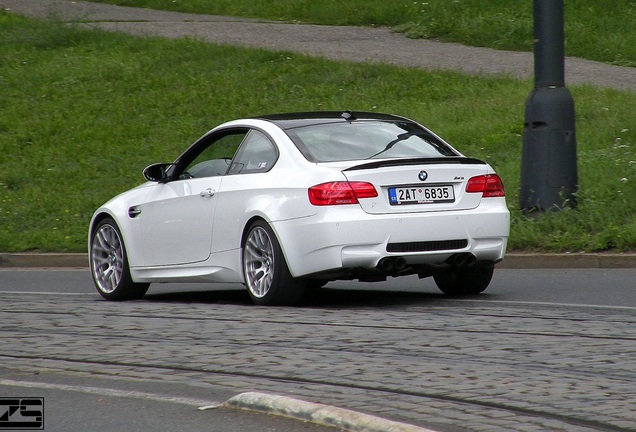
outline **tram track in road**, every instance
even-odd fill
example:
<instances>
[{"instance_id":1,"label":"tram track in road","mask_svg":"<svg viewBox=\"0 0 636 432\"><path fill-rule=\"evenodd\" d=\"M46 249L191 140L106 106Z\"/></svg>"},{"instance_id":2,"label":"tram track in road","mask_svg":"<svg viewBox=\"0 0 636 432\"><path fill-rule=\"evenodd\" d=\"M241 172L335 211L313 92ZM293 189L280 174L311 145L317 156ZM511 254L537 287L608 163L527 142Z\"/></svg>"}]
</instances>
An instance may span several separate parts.
<instances>
[{"instance_id":1,"label":"tram track in road","mask_svg":"<svg viewBox=\"0 0 636 432\"><path fill-rule=\"evenodd\" d=\"M124 336L150 342L161 342L165 340L161 328L166 322L202 328L214 321L214 327L223 326L222 332L231 340L232 335L224 331L235 326L264 326L288 328L292 326L302 326L307 334L319 335L325 330L333 332L335 336L326 339L320 344L319 351L330 351L329 341L339 338L341 334L354 331L361 335L365 343L354 345L337 346L334 351L350 350L354 352L391 353L399 352L397 348L380 346L384 341L365 338L365 334L406 332L425 332L433 337L441 335L446 340L452 335L473 337L504 336L514 339L532 337L540 338L560 339L588 340L612 344L618 342L634 342L636 338L629 330L636 322L636 318L622 309L616 310L623 316L613 319L609 316L563 316L562 310L555 314L547 314L536 311L494 312L483 309L478 313L470 309L442 308L435 309L426 307L414 312L399 311L395 317L390 317L383 311L378 311L378 317L382 316L383 324L376 324L378 320L371 318L364 322L350 319L361 310L351 310L343 313L350 314L348 319L328 317L334 310L312 308L306 311L313 316L306 317L305 311L291 312L287 316L273 319L270 314L251 314L252 308L238 306L241 312L239 317L234 317L236 310L230 304L231 312L226 313L223 307L214 307L213 317L206 304L196 308L188 307L188 314L181 310L157 313L154 302L146 308L144 302L137 302L136 311L117 312L117 305L106 303L95 303L107 307L104 313L91 307L66 312L60 311L56 306L36 307L30 300L27 307L19 308L19 302L14 299L3 302L3 312L9 315L24 314L35 316L46 316L46 323L34 331L74 335L83 337L104 336ZM55 321L54 317L60 317L63 321L70 316L80 317L84 314L91 314L91 322L65 330L64 323ZM204 330L193 332L186 329L182 334L171 336L172 341L181 337L191 340L208 340L213 336ZM277 344L312 349L315 345L303 345L303 338L286 341L276 340ZM8 329L20 332L29 329L28 319L24 323ZM434 320L426 319L426 324L420 324L417 317L424 312L429 316L437 316ZM589 325L594 319L600 324L593 334ZM257 346L264 342L252 338L247 343L252 346ZM131 320L131 324L121 328L118 323ZM136 334L131 329L143 330L143 337ZM548 330L532 330L538 325ZM516 330L510 328L511 321L516 323ZM587 328L578 324L587 323Z\"/></svg>"},{"instance_id":2,"label":"tram track in road","mask_svg":"<svg viewBox=\"0 0 636 432\"><path fill-rule=\"evenodd\" d=\"M558 332L516 331L457 329L445 327L423 326L368 325L305 321L300 325L311 329L306 333L317 333L314 328L369 330L373 332L394 332L398 331L413 332L442 333L445 337L454 334L473 336L486 335L496 335L516 337L539 337L557 339L574 339L604 341L612 344L616 342L636 342L636 336L610 335L590 335L579 331L567 332ZM98 326L99 331L90 331L76 327L66 329L59 325L49 323L39 328L29 329L26 323L18 325L5 325L4 330L19 334L68 335L74 337L94 337L117 340L124 337L142 342L157 343L164 342L165 338L158 334L154 336L131 334L129 330L119 330L114 327L103 333L104 327ZM185 322L197 322L202 324L213 322L228 325L251 325L286 326L299 324L292 320L253 319L201 318L192 318L171 315L151 316L125 313L119 314L108 314L107 320L115 323L121 320L134 319L146 322L170 320ZM299 348L320 351L341 351L399 354L399 351L388 348L382 349L375 343L353 349L346 347L330 348L323 345L318 348L312 345L304 345L302 339L284 342L273 340L279 346L289 348ZM39 310L15 310L4 312L8 315L24 314L38 317L44 314L50 319L54 316L68 317L69 313L57 311ZM172 336L171 340L205 341L210 339L207 334L190 334L179 336ZM491 318L520 318L516 315L484 314L475 316L481 321L486 321ZM270 345L272 341L249 341L250 346ZM217 346L234 346L233 342L217 342ZM582 322L586 320L560 319L572 323ZM620 322L629 326L636 324L635 320L630 323L624 321ZM92 324L94 327L100 318L95 316ZM158 326L147 325L146 331ZM73 312L70 315L79 315Z\"/></svg>"},{"instance_id":3,"label":"tram track in road","mask_svg":"<svg viewBox=\"0 0 636 432\"><path fill-rule=\"evenodd\" d=\"M297 343L282 344L277 342L244 345L236 342L228 341L224 342L214 341L215 349L226 353L254 348L262 348L266 350L277 350L281 352L288 352L291 358L293 351L300 351L311 354L317 357L331 353L343 353L355 356L380 354L384 356L403 357L415 357L422 361L434 361L438 363L472 365L476 369L486 361L490 367L509 367L511 362L496 358L487 358L461 353L432 354L423 352L407 353L396 351L391 352L374 350L358 350L343 348L318 348ZM132 345L130 339L134 340L138 345L163 343L166 339L131 336L124 333L120 334L98 335L69 330L65 331L54 330L46 331L39 330L29 331L22 329L8 327L4 330L24 340L33 339L33 337L50 338L57 336L68 336L66 343L71 344L73 340L83 338L91 338L101 341L104 346L116 346L125 337L128 345ZM628 371L612 372L607 369L608 364L603 364L598 370L594 369L582 370L577 366L569 367L552 367L546 364L538 365L530 361L515 361L515 367L522 368L527 371L534 371L538 374L565 374L588 378L600 378L623 382L630 376L632 381L636 381L636 371ZM227 370L211 368L198 369L198 371L219 374L227 373L231 374L250 376L248 372L228 372ZM50 359L77 362L85 361L79 358L57 356ZM153 367L159 368L168 367L164 364L158 364L144 363ZM180 340L196 344L196 338L184 338ZM140 366L133 362L131 366ZM115 361L113 364L123 365Z\"/></svg>"},{"instance_id":4,"label":"tram track in road","mask_svg":"<svg viewBox=\"0 0 636 432\"><path fill-rule=\"evenodd\" d=\"M401 314L412 319L412 314L431 314L440 312L451 319L455 315L458 319L454 326L436 325L429 320L426 324L411 325L395 324L395 320L387 319L388 323L378 324L366 324L354 321L345 321L341 319L305 318L299 324L296 315L279 318L259 315L251 316L243 315L239 318L231 317L226 314L210 316L209 310L201 309L185 314L180 311L159 313L143 311L143 301L138 303L138 312L126 312L108 311L108 320L115 324L119 320L131 319L146 322L172 320L176 322L191 322L208 323L212 321L220 323L245 325L250 324L281 326L292 325L311 326L317 328L331 328L354 329L374 331L423 331L433 333L479 335L490 334L525 337L529 336L563 338L576 338L596 340L636 341L636 335L628 331L629 326L636 324L636 314L632 315L630 309L615 307L604 307L601 312L612 310L620 314L624 313L622 317L609 317L605 314L597 316L588 315L580 316L570 316L560 308L556 313L548 314L544 312L521 310L514 313L490 312L481 307L479 313L470 308L424 307L418 311ZM10 315L19 314L58 316L81 315L81 311L70 312L57 310L55 306L34 309L32 301L28 301L25 308L14 307L7 309L6 303L3 312ZM546 322L550 330L546 331L520 330L511 330L504 324L499 325L491 323L492 319L503 320L525 320L529 323L538 322ZM578 323L588 323L593 320L602 321L606 326L626 330L618 334L591 334L579 329ZM308 311L315 315L332 312L328 309L309 308ZM592 312L598 308L592 306L577 306L577 312L586 309ZM477 325L488 321L488 327L479 329ZM457 300L444 300L451 305ZM19 300L11 299L15 304L19 304ZM189 338L197 338L197 335L190 335ZM77 333L78 329L73 329L73 334ZM245 310L252 309L248 305Z\"/></svg>"},{"instance_id":5,"label":"tram track in road","mask_svg":"<svg viewBox=\"0 0 636 432\"><path fill-rule=\"evenodd\" d=\"M370 348L326 347L318 347L298 341L283 342L274 340L267 342L251 342L247 344L232 340L214 340L214 346L217 351L230 352L242 349L256 349L288 351L302 351L317 356L333 353L344 353L353 356L389 356L406 358L410 357L449 363L474 364L475 368L487 361L490 366L510 366L510 360L498 358L478 356L460 352L434 353L426 352L426 345L419 351L406 352L400 349L380 349L376 343ZM131 335L127 332L103 334L98 334L71 329L63 330L58 328L29 330L22 327L7 326L2 330L24 340L34 339L39 337L43 340L62 336L66 337L65 343L71 343L75 340L93 340L102 342L102 346L115 346L125 338L127 345L133 345L132 340L138 345L156 345L166 342L166 338ZM515 366L542 373L570 373L578 376L595 377L601 376L607 379L614 379L618 381L624 381L627 376L632 376L636 381L636 371L620 370L620 374L609 371L608 364L603 364L599 373L592 370L581 370L578 366L568 367L552 367L548 364L537 364L531 361L515 361ZM178 337L170 336L170 344L179 346L182 341L192 345L210 340L204 337ZM612 338L604 338L610 345L618 339ZM215 373L222 373L222 370L210 370ZM70 357L65 360L81 361ZM540 335L551 337L553 335ZM510 350L510 355L515 354Z\"/></svg>"}]
</instances>

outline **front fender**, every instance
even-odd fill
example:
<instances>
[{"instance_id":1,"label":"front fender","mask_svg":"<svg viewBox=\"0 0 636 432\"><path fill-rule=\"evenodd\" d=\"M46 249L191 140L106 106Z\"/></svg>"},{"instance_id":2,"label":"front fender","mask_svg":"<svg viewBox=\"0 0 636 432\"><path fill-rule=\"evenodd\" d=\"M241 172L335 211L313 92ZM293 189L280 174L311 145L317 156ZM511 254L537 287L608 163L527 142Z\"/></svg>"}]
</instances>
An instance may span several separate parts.
<instances>
[{"instance_id":1,"label":"front fender","mask_svg":"<svg viewBox=\"0 0 636 432\"><path fill-rule=\"evenodd\" d=\"M141 236L141 219L137 217L133 217L129 216L129 209L134 206L143 203L149 190L146 184L123 193L111 199L95 211L90 221L88 233L88 248L90 254L92 239L95 228L99 222L106 218L110 218L114 220L121 232L128 259L129 265L132 267L143 265L143 252Z\"/></svg>"}]
</instances>

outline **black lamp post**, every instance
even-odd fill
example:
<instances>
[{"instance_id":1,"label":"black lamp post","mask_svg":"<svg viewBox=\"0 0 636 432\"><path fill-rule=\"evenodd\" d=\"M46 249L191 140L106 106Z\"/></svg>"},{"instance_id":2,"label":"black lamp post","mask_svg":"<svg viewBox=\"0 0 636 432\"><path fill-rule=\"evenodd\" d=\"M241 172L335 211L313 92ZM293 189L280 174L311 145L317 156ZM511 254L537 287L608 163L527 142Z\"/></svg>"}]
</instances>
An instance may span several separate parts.
<instances>
[{"instance_id":1,"label":"black lamp post","mask_svg":"<svg viewBox=\"0 0 636 432\"><path fill-rule=\"evenodd\" d=\"M535 86L526 102L521 165L520 204L522 210L527 213L534 211L555 211L567 206L572 207L576 206L576 194L578 188L574 103L572 96L565 86L564 69L564 13L563 0L534 0L534 40Z\"/></svg>"}]
</instances>

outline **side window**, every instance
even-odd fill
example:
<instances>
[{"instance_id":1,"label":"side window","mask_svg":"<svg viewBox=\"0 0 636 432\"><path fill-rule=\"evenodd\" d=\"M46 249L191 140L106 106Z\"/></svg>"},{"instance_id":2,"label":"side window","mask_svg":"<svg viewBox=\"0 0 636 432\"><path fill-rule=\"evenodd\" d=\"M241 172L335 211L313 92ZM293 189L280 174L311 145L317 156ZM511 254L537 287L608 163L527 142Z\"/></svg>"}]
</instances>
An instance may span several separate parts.
<instances>
[{"instance_id":1,"label":"side window","mask_svg":"<svg viewBox=\"0 0 636 432\"><path fill-rule=\"evenodd\" d=\"M248 131L244 130L234 131L220 135L216 135L201 143L202 150L186 167L178 178L182 179L208 177L225 175L230 167L231 160L237 149L246 136Z\"/></svg>"},{"instance_id":2,"label":"side window","mask_svg":"<svg viewBox=\"0 0 636 432\"><path fill-rule=\"evenodd\" d=\"M261 132L252 129L245 138L235 157L229 170L228 174L239 174L268 172L274 165L278 157L278 152L267 136Z\"/></svg>"}]
</instances>

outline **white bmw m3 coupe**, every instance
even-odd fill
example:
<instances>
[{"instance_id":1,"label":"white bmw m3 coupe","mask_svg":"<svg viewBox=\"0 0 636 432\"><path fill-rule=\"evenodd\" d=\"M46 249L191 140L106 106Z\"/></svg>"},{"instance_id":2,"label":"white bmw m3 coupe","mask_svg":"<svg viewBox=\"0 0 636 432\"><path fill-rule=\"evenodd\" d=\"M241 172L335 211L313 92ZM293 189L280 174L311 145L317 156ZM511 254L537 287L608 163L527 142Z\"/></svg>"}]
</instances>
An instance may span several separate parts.
<instances>
[{"instance_id":1,"label":"white bmw m3 coupe","mask_svg":"<svg viewBox=\"0 0 636 432\"><path fill-rule=\"evenodd\" d=\"M141 299L153 282L199 282L244 283L252 300L258 305L290 305L298 302L307 288L320 287L333 280L380 281L399 276L433 277L441 292L451 295L477 294L488 288L496 264L504 258L509 231L509 215L501 179L486 162L466 157L424 126L406 118L383 114L348 111L280 114L226 122L206 133L172 163L152 164L143 171L147 182L108 201L93 214L89 229L89 252L91 273L99 294L109 300Z\"/></svg>"}]
</instances>

